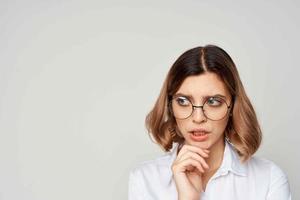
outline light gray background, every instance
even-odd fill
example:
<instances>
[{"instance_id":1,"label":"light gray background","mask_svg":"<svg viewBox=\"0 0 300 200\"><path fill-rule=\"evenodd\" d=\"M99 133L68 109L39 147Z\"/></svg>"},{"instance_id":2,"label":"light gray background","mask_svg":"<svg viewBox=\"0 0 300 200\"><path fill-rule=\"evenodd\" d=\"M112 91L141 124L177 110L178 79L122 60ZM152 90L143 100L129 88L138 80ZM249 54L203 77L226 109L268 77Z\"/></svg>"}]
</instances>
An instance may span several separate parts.
<instances>
[{"instance_id":1,"label":"light gray background","mask_svg":"<svg viewBox=\"0 0 300 200\"><path fill-rule=\"evenodd\" d=\"M300 199L298 169L300 168L298 152L299 144L299 93L300 77L299 62L300 26L299 2L289 0L275 1L198 1L194 0L178 1L171 0L165 1L46 1L0 1L0 200L63 200L127 199L128 171L140 161L152 159L164 152L150 140L144 126L144 118L155 102L167 72L177 57L187 49L207 44L215 44L221 46L231 55L237 66L247 92L257 112L264 136L262 146L256 155L265 157L276 162L288 175L294 199Z\"/></svg>"}]
</instances>

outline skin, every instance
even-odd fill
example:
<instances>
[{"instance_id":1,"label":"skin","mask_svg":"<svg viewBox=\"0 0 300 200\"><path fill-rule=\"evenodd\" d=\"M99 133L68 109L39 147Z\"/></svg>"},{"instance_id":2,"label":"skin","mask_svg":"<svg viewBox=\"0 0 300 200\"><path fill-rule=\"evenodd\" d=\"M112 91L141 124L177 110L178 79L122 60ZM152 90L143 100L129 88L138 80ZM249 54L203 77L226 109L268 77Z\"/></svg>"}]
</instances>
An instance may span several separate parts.
<instances>
[{"instance_id":1,"label":"skin","mask_svg":"<svg viewBox=\"0 0 300 200\"><path fill-rule=\"evenodd\" d=\"M179 200L191 200L195 199L200 200L201 192L204 191L207 183L220 166L222 162L225 145L224 140L224 131L228 123L229 115L218 121L213 121L205 117L202 110L198 108L194 110L193 114L186 119L176 119L177 125L185 140L184 144L179 151L175 160L172 165L172 169L178 194ZM208 95L213 96L217 94L225 95L225 99L228 105L231 105L231 99L230 94L222 80L214 73L206 72L200 75L187 77L183 82L176 94L181 93L192 96L193 97L192 101L194 105L203 105L204 101L203 97ZM193 141L190 137L190 133L187 132L194 128L205 128L210 132L207 140L201 142Z\"/></svg>"}]
</instances>

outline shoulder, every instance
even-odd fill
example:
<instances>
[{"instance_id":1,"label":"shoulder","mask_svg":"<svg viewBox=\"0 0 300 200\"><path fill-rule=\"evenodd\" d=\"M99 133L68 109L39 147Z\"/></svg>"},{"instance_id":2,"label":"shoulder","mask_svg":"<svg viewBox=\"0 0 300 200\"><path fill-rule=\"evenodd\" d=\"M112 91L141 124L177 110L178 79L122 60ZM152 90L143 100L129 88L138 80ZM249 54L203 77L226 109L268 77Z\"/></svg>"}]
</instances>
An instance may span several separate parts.
<instances>
[{"instance_id":1,"label":"shoulder","mask_svg":"<svg viewBox=\"0 0 300 200\"><path fill-rule=\"evenodd\" d=\"M272 199L276 196L277 197L281 197L278 199L290 199L291 197L290 188L287 174L284 171L280 166L273 161L263 158L255 156L253 156L248 162L248 171L250 176L255 177L257 183L258 181L262 187L264 184L268 189L268 198L266 199Z\"/></svg>"},{"instance_id":2,"label":"shoulder","mask_svg":"<svg viewBox=\"0 0 300 200\"><path fill-rule=\"evenodd\" d=\"M157 157L156 158L144 161L141 162L137 164L130 170L130 174L138 176L144 175L142 176L153 175L157 173L161 173L165 170L169 170L170 164L171 166L171 161L172 157L171 152L167 152Z\"/></svg>"},{"instance_id":3,"label":"shoulder","mask_svg":"<svg viewBox=\"0 0 300 200\"><path fill-rule=\"evenodd\" d=\"M177 146L175 145L173 149L171 151L163 153L163 154L153 159L141 162L137 164L131 169L130 174L131 179L133 179L137 180L142 184L146 184L146 185L150 183L153 185L159 185L163 186L168 184L170 181L172 177L172 173L171 166L173 162L176 157L176 150Z\"/></svg>"},{"instance_id":4,"label":"shoulder","mask_svg":"<svg viewBox=\"0 0 300 200\"><path fill-rule=\"evenodd\" d=\"M275 179L279 177L287 177L286 173L284 172L280 166L273 161L268 159L256 156L252 156L248 162L248 164L249 170L253 170L263 172L263 173L267 173L270 175L270 179Z\"/></svg>"},{"instance_id":5,"label":"shoulder","mask_svg":"<svg viewBox=\"0 0 300 200\"><path fill-rule=\"evenodd\" d=\"M132 197L141 197L139 199L147 199L146 196L152 193L159 193L160 188L164 188L169 182L172 176L172 172L170 168L172 161L172 152L168 152L164 154L153 159L141 162L137 164L130 170L129 177L129 199L135 199Z\"/></svg>"},{"instance_id":6,"label":"shoulder","mask_svg":"<svg viewBox=\"0 0 300 200\"><path fill-rule=\"evenodd\" d=\"M162 175L167 174L168 176L171 170L170 167L177 155L178 143L173 143L172 149L169 151L165 152L153 159L143 161L137 164L131 169L130 173L133 174L141 174L145 176L150 175Z\"/></svg>"}]
</instances>

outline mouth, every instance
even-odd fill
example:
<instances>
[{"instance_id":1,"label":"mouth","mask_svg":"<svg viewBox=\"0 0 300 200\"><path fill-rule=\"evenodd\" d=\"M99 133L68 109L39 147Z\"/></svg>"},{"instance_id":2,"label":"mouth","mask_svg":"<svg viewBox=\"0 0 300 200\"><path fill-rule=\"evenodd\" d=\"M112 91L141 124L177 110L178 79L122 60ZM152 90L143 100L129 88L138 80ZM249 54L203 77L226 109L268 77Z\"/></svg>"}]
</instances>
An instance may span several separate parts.
<instances>
[{"instance_id":1,"label":"mouth","mask_svg":"<svg viewBox=\"0 0 300 200\"><path fill-rule=\"evenodd\" d=\"M203 128L193 128L195 129L191 129L189 132L194 134L197 135L202 135L206 133L210 133L209 132L207 129Z\"/></svg>"},{"instance_id":2,"label":"mouth","mask_svg":"<svg viewBox=\"0 0 300 200\"><path fill-rule=\"evenodd\" d=\"M206 134L208 134L208 132L204 131L191 131L189 132L195 136L202 136Z\"/></svg>"},{"instance_id":3,"label":"mouth","mask_svg":"<svg viewBox=\"0 0 300 200\"><path fill-rule=\"evenodd\" d=\"M189 134L190 132L190 137L193 141L200 142L207 140L209 135L209 132L201 130L202 131L196 130L198 131L190 131Z\"/></svg>"}]
</instances>

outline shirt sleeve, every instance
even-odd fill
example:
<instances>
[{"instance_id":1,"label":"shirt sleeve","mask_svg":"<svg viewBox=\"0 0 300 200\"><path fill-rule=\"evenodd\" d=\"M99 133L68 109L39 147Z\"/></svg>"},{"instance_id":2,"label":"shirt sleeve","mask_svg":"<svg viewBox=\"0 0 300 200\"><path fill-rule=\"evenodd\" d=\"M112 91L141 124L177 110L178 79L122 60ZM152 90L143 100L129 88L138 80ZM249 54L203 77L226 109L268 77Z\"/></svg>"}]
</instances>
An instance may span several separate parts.
<instances>
[{"instance_id":1,"label":"shirt sleeve","mask_svg":"<svg viewBox=\"0 0 300 200\"><path fill-rule=\"evenodd\" d=\"M275 164L273 162L273 164L271 167L271 178L269 190L267 197L267 200L291 200L291 195L290 188L287 176L282 170L282 169Z\"/></svg>"},{"instance_id":2,"label":"shirt sleeve","mask_svg":"<svg viewBox=\"0 0 300 200\"><path fill-rule=\"evenodd\" d=\"M142 176L140 170L137 169L139 168L135 168L131 170L129 174L128 191L128 200L141 200L145 199L144 194L145 194L142 190L141 184L141 180L140 180Z\"/></svg>"}]
</instances>

